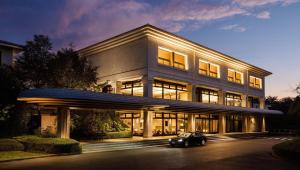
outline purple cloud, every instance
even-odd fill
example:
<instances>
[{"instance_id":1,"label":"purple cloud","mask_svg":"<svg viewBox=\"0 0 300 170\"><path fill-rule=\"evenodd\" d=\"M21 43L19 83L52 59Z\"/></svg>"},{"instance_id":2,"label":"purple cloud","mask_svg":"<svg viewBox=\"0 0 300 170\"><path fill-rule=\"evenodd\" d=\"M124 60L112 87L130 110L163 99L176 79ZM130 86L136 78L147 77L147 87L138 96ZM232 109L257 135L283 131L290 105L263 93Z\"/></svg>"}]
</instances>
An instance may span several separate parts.
<instances>
[{"instance_id":1,"label":"purple cloud","mask_svg":"<svg viewBox=\"0 0 300 170\"><path fill-rule=\"evenodd\" d=\"M220 28L220 29L225 30L230 30L238 32L242 32L246 31L246 28L237 24L233 24L231 25L226 25Z\"/></svg>"},{"instance_id":2,"label":"purple cloud","mask_svg":"<svg viewBox=\"0 0 300 170\"><path fill-rule=\"evenodd\" d=\"M271 16L270 12L266 11L265 11L258 13L256 16L256 18L261 19L270 19L271 17Z\"/></svg>"}]
</instances>

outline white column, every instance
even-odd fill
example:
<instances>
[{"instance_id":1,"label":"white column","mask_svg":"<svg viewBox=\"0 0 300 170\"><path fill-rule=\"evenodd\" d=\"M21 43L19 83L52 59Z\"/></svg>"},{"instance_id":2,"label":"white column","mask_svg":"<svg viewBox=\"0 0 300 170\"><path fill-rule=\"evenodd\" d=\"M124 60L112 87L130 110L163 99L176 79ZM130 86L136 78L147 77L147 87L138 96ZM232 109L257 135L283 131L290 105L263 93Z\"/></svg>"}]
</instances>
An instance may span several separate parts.
<instances>
[{"instance_id":1,"label":"white column","mask_svg":"<svg viewBox=\"0 0 300 170\"><path fill-rule=\"evenodd\" d=\"M58 110L57 121L57 137L62 138L70 138L70 110L68 109L63 109L59 108Z\"/></svg>"},{"instance_id":2,"label":"white column","mask_svg":"<svg viewBox=\"0 0 300 170\"><path fill-rule=\"evenodd\" d=\"M242 118L243 122L242 123L242 132L247 133L248 131L248 116L247 115L243 115Z\"/></svg>"},{"instance_id":3,"label":"white column","mask_svg":"<svg viewBox=\"0 0 300 170\"><path fill-rule=\"evenodd\" d=\"M225 113L220 113L219 116L219 134L224 134L226 131L226 120Z\"/></svg>"},{"instance_id":4,"label":"white column","mask_svg":"<svg viewBox=\"0 0 300 170\"><path fill-rule=\"evenodd\" d=\"M144 122L143 137L145 138L152 137L153 133L152 131L153 115L153 111L144 110L143 113L144 113L143 117L144 115Z\"/></svg>"},{"instance_id":5,"label":"white column","mask_svg":"<svg viewBox=\"0 0 300 170\"><path fill-rule=\"evenodd\" d=\"M195 130L195 115L193 114L188 114L188 120L187 124L188 128L187 127L188 131L189 132L194 132Z\"/></svg>"}]
</instances>

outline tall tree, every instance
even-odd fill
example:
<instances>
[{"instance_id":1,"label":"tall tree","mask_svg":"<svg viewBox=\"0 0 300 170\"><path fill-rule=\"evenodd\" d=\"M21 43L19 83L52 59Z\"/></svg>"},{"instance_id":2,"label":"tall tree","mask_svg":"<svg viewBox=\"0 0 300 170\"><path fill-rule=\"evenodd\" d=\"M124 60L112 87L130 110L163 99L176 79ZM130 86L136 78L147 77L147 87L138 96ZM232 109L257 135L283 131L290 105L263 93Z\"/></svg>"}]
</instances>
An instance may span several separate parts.
<instances>
[{"instance_id":1,"label":"tall tree","mask_svg":"<svg viewBox=\"0 0 300 170\"><path fill-rule=\"evenodd\" d=\"M82 89L87 89L97 82L97 67L92 66L88 61L86 57L82 56L79 55L77 51L76 51L71 47L69 48L65 48L58 51L56 55L50 62L49 67L51 75L51 78L49 84L52 87L73 88Z\"/></svg>"},{"instance_id":2,"label":"tall tree","mask_svg":"<svg viewBox=\"0 0 300 170\"><path fill-rule=\"evenodd\" d=\"M31 88L38 88L46 86L48 81L49 81L49 71L48 66L50 61L53 56L53 53L51 52L52 48L52 44L47 36L43 35L34 35L34 39L31 41L27 41L23 53L17 61L15 69L16 68L21 80L23 81L26 87Z\"/></svg>"}]
</instances>

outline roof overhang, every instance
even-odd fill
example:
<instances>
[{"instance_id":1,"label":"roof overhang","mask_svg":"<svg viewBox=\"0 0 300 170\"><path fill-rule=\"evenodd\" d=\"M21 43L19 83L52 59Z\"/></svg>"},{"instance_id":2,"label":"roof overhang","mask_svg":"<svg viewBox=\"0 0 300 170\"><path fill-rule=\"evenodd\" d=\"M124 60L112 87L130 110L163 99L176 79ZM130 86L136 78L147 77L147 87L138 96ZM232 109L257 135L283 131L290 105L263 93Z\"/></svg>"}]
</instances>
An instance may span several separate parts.
<instances>
[{"instance_id":1,"label":"roof overhang","mask_svg":"<svg viewBox=\"0 0 300 170\"><path fill-rule=\"evenodd\" d=\"M126 96L118 94L111 94L88 91L84 91L71 89L58 89L54 88L52 89L35 89L27 90L21 93L18 98L19 101L23 101L30 104L47 107L58 107L81 108L106 109L129 110L158 110L172 112L199 113L218 113L222 112L231 113L249 113L272 114L282 114L282 112L275 110L260 109L239 107L226 106L222 105L206 104L196 102L184 101L178 101L161 99L157 99L145 97L131 96Z\"/></svg>"}]
</instances>

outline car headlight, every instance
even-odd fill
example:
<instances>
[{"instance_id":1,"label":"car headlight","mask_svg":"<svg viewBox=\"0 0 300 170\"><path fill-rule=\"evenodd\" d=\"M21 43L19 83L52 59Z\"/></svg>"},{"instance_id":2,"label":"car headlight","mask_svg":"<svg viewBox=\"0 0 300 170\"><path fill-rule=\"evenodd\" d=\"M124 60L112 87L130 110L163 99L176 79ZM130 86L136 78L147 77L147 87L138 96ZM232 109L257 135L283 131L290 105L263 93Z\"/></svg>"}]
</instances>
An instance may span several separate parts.
<instances>
[{"instance_id":1,"label":"car headlight","mask_svg":"<svg viewBox=\"0 0 300 170\"><path fill-rule=\"evenodd\" d=\"M183 139L179 139L178 142L183 142Z\"/></svg>"},{"instance_id":2,"label":"car headlight","mask_svg":"<svg viewBox=\"0 0 300 170\"><path fill-rule=\"evenodd\" d=\"M173 139L168 139L170 143L170 141Z\"/></svg>"}]
</instances>

